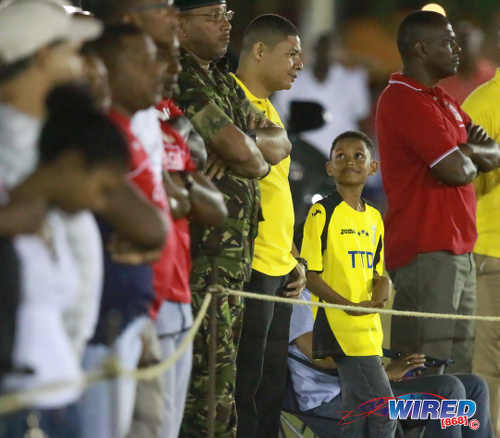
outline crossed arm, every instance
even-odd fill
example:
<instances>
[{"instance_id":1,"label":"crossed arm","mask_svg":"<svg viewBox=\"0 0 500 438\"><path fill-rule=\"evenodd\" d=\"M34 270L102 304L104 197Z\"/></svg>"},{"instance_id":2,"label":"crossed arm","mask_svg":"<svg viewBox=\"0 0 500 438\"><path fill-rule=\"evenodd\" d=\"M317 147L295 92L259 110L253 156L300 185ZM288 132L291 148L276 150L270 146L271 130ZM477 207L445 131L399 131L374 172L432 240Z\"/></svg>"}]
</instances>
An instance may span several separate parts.
<instances>
[{"instance_id":1,"label":"crossed arm","mask_svg":"<svg viewBox=\"0 0 500 438\"><path fill-rule=\"evenodd\" d=\"M452 186L459 186L466 185L472 182L479 172L488 172L500 167L500 149L497 143L491 138L481 126L470 123L468 127L468 138L467 143L459 145L459 148L436 164L431 170L432 175L444 184Z\"/></svg>"}]
</instances>

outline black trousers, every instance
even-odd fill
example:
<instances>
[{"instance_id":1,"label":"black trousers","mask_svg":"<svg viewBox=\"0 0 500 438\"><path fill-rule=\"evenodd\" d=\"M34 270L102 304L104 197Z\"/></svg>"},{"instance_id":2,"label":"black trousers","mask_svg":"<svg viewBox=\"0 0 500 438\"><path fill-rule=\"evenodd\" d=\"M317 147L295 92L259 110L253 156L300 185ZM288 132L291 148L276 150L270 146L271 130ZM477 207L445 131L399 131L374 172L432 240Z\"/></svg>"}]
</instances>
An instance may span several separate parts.
<instances>
[{"instance_id":1,"label":"black trousers","mask_svg":"<svg viewBox=\"0 0 500 438\"><path fill-rule=\"evenodd\" d=\"M19 264L15 250L10 239L6 238L0 238L0 290L2 298L2 305L0 308L0 317L2 322L0 332L0 377L11 368L17 309L20 297L20 273Z\"/></svg>"},{"instance_id":2,"label":"black trousers","mask_svg":"<svg viewBox=\"0 0 500 438\"><path fill-rule=\"evenodd\" d=\"M242 331L237 358L236 391L236 405L238 417L237 438L277 438L279 429L280 414L286 386L288 343L290 320L292 309L291 305L251 299L246 299L245 306ZM245 286L245 290L273 296L281 295L288 281L289 275L277 277L268 276L254 270L250 280Z\"/></svg>"}]
</instances>

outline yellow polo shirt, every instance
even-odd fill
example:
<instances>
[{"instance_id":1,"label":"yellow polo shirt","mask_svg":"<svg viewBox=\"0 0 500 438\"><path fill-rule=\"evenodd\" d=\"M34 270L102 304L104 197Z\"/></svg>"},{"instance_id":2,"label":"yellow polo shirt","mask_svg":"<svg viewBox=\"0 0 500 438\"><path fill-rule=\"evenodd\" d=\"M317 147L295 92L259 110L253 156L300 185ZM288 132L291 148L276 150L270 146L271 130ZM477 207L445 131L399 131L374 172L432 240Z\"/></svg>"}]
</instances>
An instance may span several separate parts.
<instances>
[{"instance_id":1,"label":"yellow polo shirt","mask_svg":"<svg viewBox=\"0 0 500 438\"><path fill-rule=\"evenodd\" d=\"M500 258L500 168L491 172L481 173L474 182L478 199L477 210L477 224L478 238L474 252L480 254ZM462 107L470 116L475 124L481 125L493 139L500 143L500 70L497 70L496 75L469 95Z\"/></svg>"},{"instance_id":2,"label":"yellow polo shirt","mask_svg":"<svg viewBox=\"0 0 500 438\"><path fill-rule=\"evenodd\" d=\"M262 211L264 220L259 223L258 234L254 244L254 254L252 269L270 276L280 276L288 274L294 268L297 263L291 252L292 248L294 229L294 213L292 197L288 178L291 160L289 156L276 165L272 166L270 173L259 182L261 193L261 199ZM232 75L251 103L265 114L270 121L284 128L284 126L276 110L269 99L261 99L256 97L251 92L236 76Z\"/></svg>"}]
</instances>

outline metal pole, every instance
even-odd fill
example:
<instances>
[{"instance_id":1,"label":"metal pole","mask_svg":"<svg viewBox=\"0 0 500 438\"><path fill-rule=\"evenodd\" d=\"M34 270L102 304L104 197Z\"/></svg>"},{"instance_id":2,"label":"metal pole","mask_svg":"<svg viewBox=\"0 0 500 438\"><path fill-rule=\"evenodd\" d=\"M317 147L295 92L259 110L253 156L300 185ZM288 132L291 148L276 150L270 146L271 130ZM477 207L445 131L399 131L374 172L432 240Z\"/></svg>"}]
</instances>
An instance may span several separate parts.
<instances>
[{"instance_id":1,"label":"metal pole","mask_svg":"<svg viewBox=\"0 0 500 438\"><path fill-rule=\"evenodd\" d=\"M209 315L209 352L208 365L209 363L208 375L209 379L208 384L208 438L215 438L216 403L216 361L217 339L217 308L219 297L214 293L210 306Z\"/></svg>"},{"instance_id":2,"label":"metal pole","mask_svg":"<svg viewBox=\"0 0 500 438\"><path fill-rule=\"evenodd\" d=\"M216 294L212 296L212 301L210 304L210 321L209 325L210 335L210 340L208 354L208 438L215 438L215 418L217 406L216 405L216 370L215 370L217 362L217 305L219 301L219 297Z\"/></svg>"}]
</instances>

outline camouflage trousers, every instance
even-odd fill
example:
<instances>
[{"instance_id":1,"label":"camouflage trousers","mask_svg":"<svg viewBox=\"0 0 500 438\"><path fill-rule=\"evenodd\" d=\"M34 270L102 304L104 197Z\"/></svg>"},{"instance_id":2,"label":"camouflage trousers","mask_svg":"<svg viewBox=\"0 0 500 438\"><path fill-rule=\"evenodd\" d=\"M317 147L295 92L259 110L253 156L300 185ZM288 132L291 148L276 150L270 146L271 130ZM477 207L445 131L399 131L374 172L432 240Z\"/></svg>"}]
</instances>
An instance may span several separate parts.
<instances>
[{"instance_id":1,"label":"camouflage trousers","mask_svg":"<svg viewBox=\"0 0 500 438\"><path fill-rule=\"evenodd\" d=\"M231 297L224 295L214 295L216 310L216 342L217 346L216 355L216 395L215 438L236 438L236 413L234 393L235 389L237 348L241 332L243 313L243 301L238 297ZM208 436L208 410L210 323L210 310L205 317L193 343L193 360L190 386L186 402L184 416L179 438L199 438ZM242 290L244 280L237 280L227 274L222 267L215 268L217 272L207 265L202 269L194 263L193 271L191 275L192 300L192 308L194 316L198 313L205 296L207 288L214 283L229 288Z\"/></svg>"}]
</instances>

